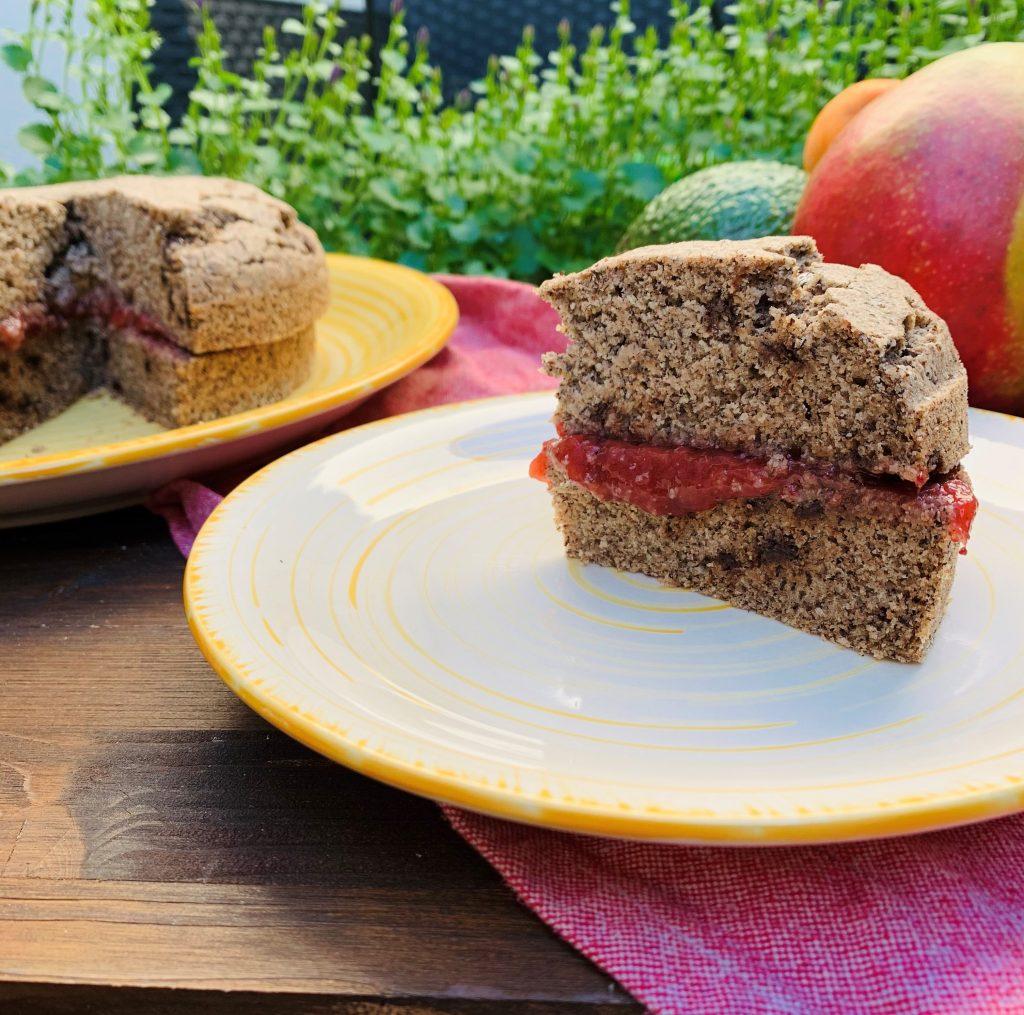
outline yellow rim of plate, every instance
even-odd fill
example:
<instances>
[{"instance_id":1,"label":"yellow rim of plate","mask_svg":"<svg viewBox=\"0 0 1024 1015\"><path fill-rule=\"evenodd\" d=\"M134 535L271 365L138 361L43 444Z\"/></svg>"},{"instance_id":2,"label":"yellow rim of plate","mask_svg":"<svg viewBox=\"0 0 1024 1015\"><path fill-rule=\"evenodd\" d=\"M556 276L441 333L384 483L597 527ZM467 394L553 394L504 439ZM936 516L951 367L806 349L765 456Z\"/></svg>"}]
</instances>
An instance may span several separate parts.
<instances>
[{"instance_id":1,"label":"yellow rim of plate","mask_svg":"<svg viewBox=\"0 0 1024 1015\"><path fill-rule=\"evenodd\" d=\"M219 444L271 430L314 416L379 390L420 366L443 348L458 322L458 306L449 289L418 271L386 261L341 254L327 254L328 264L334 270L384 281L426 298L432 314L416 322L402 354L328 387L290 397L273 404L215 420L132 439L43 455L0 461L0 483L9 484L94 471L178 453L202 446Z\"/></svg>"},{"instance_id":2,"label":"yellow rim of plate","mask_svg":"<svg viewBox=\"0 0 1024 1015\"><path fill-rule=\"evenodd\" d=\"M235 656L224 637L211 629L198 604L202 589L197 572L205 541L234 497L269 478L281 458L248 478L219 504L200 533L185 568L183 595L187 621L199 648L215 672L236 695L263 718L305 746L357 772L409 792L501 818L578 833L633 839L733 845L812 845L914 834L1008 815L1024 810L1024 774L1007 777L1007 784L925 797L910 803L883 802L851 812L820 808L795 817L761 813L747 818L692 815L663 808L627 807L556 798L544 790L531 794L509 786L502 788L399 758L343 733L249 678L245 664ZM459 402L379 420L312 443L286 456L301 455L322 442L347 438L409 418L456 411L473 402ZM971 410L1024 424L1024 419L1004 413L975 409ZM514 401L537 396L528 393L475 401Z\"/></svg>"}]
</instances>

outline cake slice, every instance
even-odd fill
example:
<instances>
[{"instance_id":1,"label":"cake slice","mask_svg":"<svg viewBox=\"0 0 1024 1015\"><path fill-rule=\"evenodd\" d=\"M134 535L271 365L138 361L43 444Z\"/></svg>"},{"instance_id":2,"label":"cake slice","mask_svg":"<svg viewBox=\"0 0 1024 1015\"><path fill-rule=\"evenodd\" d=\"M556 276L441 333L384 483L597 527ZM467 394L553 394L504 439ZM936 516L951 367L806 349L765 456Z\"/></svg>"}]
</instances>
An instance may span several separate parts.
<instances>
[{"instance_id":1,"label":"cake slice","mask_svg":"<svg viewBox=\"0 0 1024 1015\"><path fill-rule=\"evenodd\" d=\"M757 240L684 243L633 250L545 283L539 292L559 312L569 347L544 361L548 372L560 378L555 437L547 443L530 470L549 484L568 554L583 561L636 571L731 602L878 658L913 662L922 660L943 615L959 554L966 544L977 503L960 461L968 449L966 375L944 322L931 313L909 285L875 266L850 267L823 263L811 239L801 236Z\"/></svg>"},{"instance_id":2,"label":"cake slice","mask_svg":"<svg viewBox=\"0 0 1024 1015\"><path fill-rule=\"evenodd\" d=\"M216 178L139 176L0 191L0 443L57 414L93 387L104 385L149 418L167 427L183 426L272 402L284 397L309 375L314 351L313 323L327 306L328 278L324 253L314 233L299 222L293 209L250 185Z\"/></svg>"}]
</instances>

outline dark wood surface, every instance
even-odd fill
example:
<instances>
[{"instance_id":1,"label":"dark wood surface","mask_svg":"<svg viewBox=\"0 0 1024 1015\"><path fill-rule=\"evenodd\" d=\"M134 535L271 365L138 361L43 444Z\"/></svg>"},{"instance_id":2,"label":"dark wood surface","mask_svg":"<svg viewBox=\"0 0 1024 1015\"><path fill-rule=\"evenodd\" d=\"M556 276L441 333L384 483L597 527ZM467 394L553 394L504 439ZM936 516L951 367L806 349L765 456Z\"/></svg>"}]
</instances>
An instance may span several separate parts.
<instances>
[{"instance_id":1,"label":"dark wood surface","mask_svg":"<svg viewBox=\"0 0 1024 1015\"><path fill-rule=\"evenodd\" d=\"M313 754L267 725L230 694L204 663L189 634L181 608L182 561L158 519L138 509L95 518L0 533L0 1010L15 1012L212 1012L361 1013L625 1012L639 1009L605 977L520 907L492 869L451 830L435 805L367 780Z\"/></svg>"}]
</instances>

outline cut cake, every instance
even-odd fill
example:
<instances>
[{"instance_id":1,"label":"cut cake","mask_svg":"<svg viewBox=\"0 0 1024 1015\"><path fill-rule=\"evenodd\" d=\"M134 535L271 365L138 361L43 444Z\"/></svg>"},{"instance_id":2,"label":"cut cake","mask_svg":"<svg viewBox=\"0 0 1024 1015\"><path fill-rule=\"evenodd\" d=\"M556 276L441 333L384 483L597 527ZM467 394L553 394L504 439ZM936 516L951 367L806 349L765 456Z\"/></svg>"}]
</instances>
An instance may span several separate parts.
<instances>
[{"instance_id":1,"label":"cut cake","mask_svg":"<svg viewBox=\"0 0 1024 1015\"><path fill-rule=\"evenodd\" d=\"M905 282L870 264L857 268L825 263L807 237L773 237L759 240L684 243L636 249L544 283L540 294L558 310L569 343L564 353L546 357L545 368L560 379L556 420L559 436L547 442L531 472L549 483L568 554L583 561L636 571L722 599L882 659L921 661L943 615L958 557L966 543L977 502L960 461L968 449L966 375L946 327Z\"/></svg>"},{"instance_id":2,"label":"cut cake","mask_svg":"<svg viewBox=\"0 0 1024 1015\"><path fill-rule=\"evenodd\" d=\"M284 397L308 377L314 352L314 322L327 306L328 280L324 253L313 231L298 222L294 209L250 185L217 178L141 176L0 191L0 443L54 416L94 387L104 385L147 417L167 427L182 426L263 405Z\"/></svg>"}]
</instances>

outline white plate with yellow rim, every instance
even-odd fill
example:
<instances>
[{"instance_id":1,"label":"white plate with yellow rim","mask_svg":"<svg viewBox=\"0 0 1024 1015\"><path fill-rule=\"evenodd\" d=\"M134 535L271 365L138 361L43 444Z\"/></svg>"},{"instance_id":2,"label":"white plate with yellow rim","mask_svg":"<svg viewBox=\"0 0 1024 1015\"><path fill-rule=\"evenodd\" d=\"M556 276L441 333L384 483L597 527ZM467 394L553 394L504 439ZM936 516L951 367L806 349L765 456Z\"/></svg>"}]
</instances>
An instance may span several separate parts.
<instances>
[{"instance_id":1,"label":"white plate with yellow rim","mask_svg":"<svg viewBox=\"0 0 1024 1015\"><path fill-rule=\"evenodd\" d=\"M317 346L311 378L288 398L268 406L192 426L166 431L103 391L93 393L47 423L0 446L0 527L72 517L137 502L152 490L176 478L217 470L265 455L322 429L354 404L415 369L443 347L459 318L455 300L446 288L419 272L388 262L342 255L327 255L332 289L329 308L317 325Z\"/></svg>"},{"instance_id":2,"label":"white plate with yellow rim","mask_svg":"<svg viewBox=\"0 0 1024 1015\"><path fill-rule=\"evenodd\" d=\"M489 400L408 415L332 437L283 458L244 483L219 507L200 534L187 569L184 594L191 627L205 655L231 688L271 723L331 758L390 784L486 813L566 830L667 841L748 844L828 842L921 831L1016 812L1024 803L1024 420L973 411L970 468L981 503L968 555L961 560L949 611L925 664L882 664L723 603L635 576L566 560L544 486L526 477L528 462L551 431L552 399L546 394Z\"/></svg>"}]
</instances>

